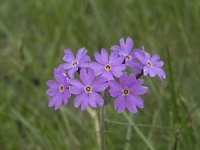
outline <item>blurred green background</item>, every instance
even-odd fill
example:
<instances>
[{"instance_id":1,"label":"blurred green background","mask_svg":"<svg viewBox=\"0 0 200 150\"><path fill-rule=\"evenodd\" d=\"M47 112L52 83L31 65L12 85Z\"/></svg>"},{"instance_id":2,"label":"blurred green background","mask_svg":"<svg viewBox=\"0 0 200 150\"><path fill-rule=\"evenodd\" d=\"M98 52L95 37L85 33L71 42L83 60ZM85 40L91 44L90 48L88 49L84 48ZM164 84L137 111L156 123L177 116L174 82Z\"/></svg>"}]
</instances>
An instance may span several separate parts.
<instances>
[{"instance_id":1,"label":"blurred green background","mask_svg":"<svg viewBox=\"0 0 200 150\"><path fill-rule=\"evenodd\" d=\"M199 77L200 73L200 0L47 0L0 0L0 150L20 149L25 150L29 149L44 150L66 149L81 150L94 150L98 149L98 138L97 134L99 109L94 109L82 112L78 109L73 109L73 97L67 107L62 106L61 110L55 111L47 106L49 97L45 95L46 85L46 80L53 79L53 68L62 62L63 52L63 48L70 48L75 51L80 47L85 47L89 50L89 54L92 55L94 50L99 50L102 46L108 49L113 45L118 44L121 37L126 37L131 36L134 40L134 47L140 47L144 44L146 50L152 53L158 53L165 62L164 68L167 74L167 79L163 81L157 78L149 78L145 77L145 84L150 87L148 94L144 95L145 104L145 108L133 116L127 113L126 115L117 113L113 108L113 99L106 107L106 121L105 125L106 143L107 150L133 150L131 149L144 150L152 149L159 150L198 150L200 146L200 83Z\"/></svg>"}]
</instances>

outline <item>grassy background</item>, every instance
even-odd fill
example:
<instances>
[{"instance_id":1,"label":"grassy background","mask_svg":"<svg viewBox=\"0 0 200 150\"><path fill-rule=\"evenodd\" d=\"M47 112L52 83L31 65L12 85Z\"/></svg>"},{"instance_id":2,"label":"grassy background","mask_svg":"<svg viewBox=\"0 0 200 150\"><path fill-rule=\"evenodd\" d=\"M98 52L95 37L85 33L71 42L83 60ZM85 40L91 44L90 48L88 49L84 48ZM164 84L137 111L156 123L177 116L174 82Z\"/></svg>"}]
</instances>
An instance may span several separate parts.
<instances>
[{"instance_id":1,"label":"grassy background","mask_svg":"<svg viewBox=\"0 0 200 150\"><path fill-rule=\"evenodd\" d=\"M72 108L73 100L70 101L69 105L55 112L47 107L48 97L44 94L47 88L45 84L46 80L53 78L53 68L62 62L63 48L71 48L75 51L80 47L87 47L91 56L94 50L98 50L102 47L109 49L111 46L118 43L120 38L129 36L133 38L135 43L135 47L140 47L143 45L152 53L159 53L165 62L164 68L167 73L167 78L164 82L156 78L145 78L147 84L150 88L149 92L143 97L145 101L145 108L132 117L130 114L118 114L113 109L113 100L106 107L106 144L108 150L134 149L145 150L152 149L169 150L173 149L186 150L198 150L200 146L200 82L199 78L200 70L200 0L194 0L92 0L36 0L32 1L24 0L0 0L0 149L35 149L39 150L44 149L66 149L83 150L81 149L93 150L98 149L95 127L98 123L98 119L99 109L82 112L78 109Z\"/></svg>"}]
</instances>

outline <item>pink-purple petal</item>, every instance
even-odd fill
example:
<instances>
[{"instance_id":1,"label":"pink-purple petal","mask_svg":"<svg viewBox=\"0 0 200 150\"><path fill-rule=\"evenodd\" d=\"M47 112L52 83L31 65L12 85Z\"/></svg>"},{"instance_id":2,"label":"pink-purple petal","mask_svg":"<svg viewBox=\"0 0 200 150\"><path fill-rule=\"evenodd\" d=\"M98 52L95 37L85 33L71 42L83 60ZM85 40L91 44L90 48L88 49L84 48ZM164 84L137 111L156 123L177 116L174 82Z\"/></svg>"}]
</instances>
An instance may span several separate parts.
<instances>
[{"instance_id":1,"label":"pink-purple petal","mask_svg":"<svg viewBox=\"0 0 200 150\"><path fill-rule=\"evenodd\" d=\"M116 110L120 113L125 111L126 107L125 98L124 96L118 96L115 100L114 102L114 106L115 110Z\"/></svg>"},{"instance_id":2,"label":"pink-purple petal","mask_svg":"<svg viewBox=\"0 0 200 150\"><path fill-rule=\"evenodd\" d=\"M69 81L72 86L71 85L69 89L72 94L79 94L84 92L84 88L83 84L79 81L75 79L70 79Z\"/></svg>"},{"instance_id":3,"label":"pink-purple petal","mask_svg":"<svg viewBox=\"0 0 200 150\"><path fill-rule=\"evenodd\" d=\"M112 67L111 71L114 76L119 78L120 77L123 75L123 70L127 69L126 68L126 65L124 64L120 64L122 65Z\"/></svg>"},{"instance_id":4,"label":"pink-purple petal","mask_svg":"<svg viewBox=\"0 0 200 150\"><path fill-rule=\"evenodd\" d=\"M75 97L74 102L74 107L78 108L83 102L83 101L87 101L87 97L88 98L86 94L87 93L83 93Z\"/></svg>"},{"instance_id":5,"label":"pink-purple petal","mask_svg":"<svg viewBox=\"0 0 200 150\"><path fill-rule=\"evenodd\" d=\"M157 62L160 58L161 57L157 54L154 54L151 58L151 62Z\"/></svg>"},{"instance_id":6,"label":"pink-purple petal","mask_svg":"<svg viewBox=\"0 0 200 150\"><path fill-rule=\"evenodd\" d=\"M52 88L57 87L59 86L57 82L53 80L48 80L46 83L46 85Z\"/></svg>"},{"instance_id":7,"label":"pink-purple petal","mask_svg":"<svg viewBox=\"0 0 200 150\"><path fill-rule=\"evenodd\" d=\"M109 62L105 61L103 57L97 52L96 53L95 51L94 56L96 60L99 64L104 65L108 63Z\"/></svg>"},{"instance_id":8,"label":"pink-purple petal","mask_svg":"<svg viewBox=\"0 0 200 150\"><path fill-rule=\"evenodd\" d=\"M103 61L108 63L108 53L106 49L104 48L101 49L101 54Z\"/></svg>"},{"instance_id":9,"label":"pink-purple petal","mask_svg":"<svg viewBox=\"0 0 200 150\"><path fill-rule=\"evenodd\" d=\"M64 50L65 56L63 58L64 61L70 63L75 59L74 55L72 51L68 49L66 49Z\"/></svg>"},{"instance_id":10,"label":"pink-purple petal","mask_svg":"<svg viewBox=\"0 0 200 150\"><path fill-rule=\"evenodd\" d=\"M117 57L111 61L110 62L111 65L113 66L117 66L123 63L124 59L124 57L122 55L121 57Z\"/></svg>"},{"instance_id":11,"label":"pink-purple petal","mask_svg":"<svg viewBox=\"0 0 200 150\"><path fill-rule=\"evenodd\" d=\"M110 88L109 92L112 97L117 97L115 96L121 95L122 88L118 82L117 84L117 82L113 80L108 82L110 87Z\"/></svg>"},{"instance_id":12,"label":"pink-purple petal","mask_svg":"<svg viewBox=\"0 0 200 150\"><path fill-rule=\"evenodd\" d=\"M161 67L165 64L164 63L163 61L158 61L160 62L154 62L153 65L155 67Z\"/></svg>"},{"instance_id":13,"label":"pink-purple petal","mask_svg":"<svg viewBox=\"0 0 200 150\"><path fill-rule=\"evenodd\" d=\"M63 99L64 105L67 105L70 95L71 97L71 92L70 94L69 90L65 90L63 93Z\"/></svg>"},{"instance_id":14,"label":"pink-purple petal","mask_svg":"<svg viewBox=\"0 0 200 150\"><path fill-rule=\"evenodd\" d=\"M121 47L119 45L115 45L111 47L111 50L119 52L121 49Z\"/></svg>"},{"instance_id":15,"label":"pink-purple petal","mask_svg":"<svg viewBox=\"0 0 200 150\"><path fill-rule=\"evenodd\" d=\"M103 75L102 73L102 78L103 76L106 80L107 78L107 81L114 80L114 78L111 72L109 71L104 71Z\"/></svg>"},{"instance_id":16,"label":"pink-purple petal","mask_svg":"<svg viewBox=\"0 0 200 150\"><path fill-rule=\"evenodd\" d=\"M137 111L136 105L135 105L133 96L130 95L126 96L126 100L125 98L126 102L126 106L128 110L132 113L136 113Z\"/></svg>"},{"instance_id":17,"label":"pink-purple petal","mask_svg":"<svg viewBox=\"0 0 200 150\"><path fill-rule=\"evenodd\" d=\"M100 92L105 90L108 86L107 82L106 84L106 79L102 77L100 77L96 79L91 85L93 89L93 91L95 91Z\"/></svg>"},{"instance_id":18,"label":"pink-purple petal","mask_svg":"<svg viewBox=\"0 0 200 150\"><path fill-rule=\"evenodd\" d=\"M139 86L135 85L131 87L130 90L132 94L140 95L144 94L148 91L148 87L144 86Z\"/></svg>"},{"instance_id":19,"label":"pink-purple petal","mask_svg":"<svg viewBox=\"0 0 200 150\"><path fill-rule=\"evenodd\" d=\"M68 74L70 78L74 78L74 75L75 73L78 69L78 67L75 67L71 68L69 71L68 69Z\"/></svg>"},{"instance_id":20,"label":"pink-purple petal","mask_svg":"<svg viewBox=\"0 0 200 150\"><path fill-rule=\"evenodd\" d=\"M134 103L136 103L134 104L140 108L144 108L144 103L143 99L139 96L136 95L132 95Z\"/></svg>"},{"instance_id":21,"label":"pink-purple petal","mask_svg":"<svg viewBox=\"0 0 200 150\"><path fill-rule=\"evenodd\" d=\"M162 79L165 79L166 78L166 74L162 68L156 68L155 70L157 75Z\"/></svg>"},{"instance_id":22,"label":"pink-purple petal","mask_svg":"<svg viewBox=\"0 0 200 150\"><path fill-rule=\"evenodd\" d=\"M77 65L81 68L85 68L88 67L88 66L91 61L90 57L86 55L79 61L79 65Z\"/></svg>"},{"instance_id":23,"label":"pink-purple petal","mask_svg":"<svg viewBox=\"0 0 200 150\"><path fill-rule=\"evenodd\" d=\"M87 51L85 48L80 48L77 53L76 56L76 60L78 61L82 59L82 57L84 57L86 55Z\"/></svg>"},{"instance_id":24,"label":"pink-purple petal","mask_svg":"<svg viewBox=\"0 0 200 150\"><path fill-rule=\"evenodd\" d=\"M46 89L46 94L50 96L54 96L57 92L59 92L58 88L56 87L52 88L51 88L47 90Z\"/></svg>"},{"instance_id":25,"label":"pink-purple petal","mask_svg":"<svg viewBox=\"0 0 200 150\"><path fill-rule=\"evenodd\" d=\"M147 60L145 56L144 52L136 51L135 54L135 56L141 63L146 64Z\"/></svg>"},{"instance_id":26,"label":"pink-purple petal","mask_svg":"<svg viewBox=\"0 0 200 150\"><path fill-rule=\"evenodd\" d=\"M70 69L72 67L71 63L65 63L58 66L61 67L65 69Z\"/></svg>"},{"instance_id":27,"label":"pink-purple petal","mask_svg":"<svg viewBox=\"0 0 200 150\"><path fill-rule=\"evenodd\" d=\"M105 69L104 70L104 66L101 65L96 62L93 62L89 64L89 67L93 69L95 72L96 77L97 76L103 73Z\"/></svg>"},{"instance_id":28,"label":"pink-purple petal","mask_svg":"<svg viewBox=\"0 0 200 150\"><path fill-rule=\"evenodd\" d=\"M59 94L56 99L58 99L56 101L55 110L59 109L62 103L62 94Z\"/></svg>"},{"instance_id":29,"label":"pink-purple petal","mask_svg":"<svg viewBox=\"0 0 200 150\"><path fill-rule=\"evenodd\" d=\"M80 73L80 77L82 81L84 84L85 85L89 85L93 82L95 77L95 73L93 69L89 68L88 67L88 72L87 74L86 69L81 69Z\"/></svg>"}]
</instances>

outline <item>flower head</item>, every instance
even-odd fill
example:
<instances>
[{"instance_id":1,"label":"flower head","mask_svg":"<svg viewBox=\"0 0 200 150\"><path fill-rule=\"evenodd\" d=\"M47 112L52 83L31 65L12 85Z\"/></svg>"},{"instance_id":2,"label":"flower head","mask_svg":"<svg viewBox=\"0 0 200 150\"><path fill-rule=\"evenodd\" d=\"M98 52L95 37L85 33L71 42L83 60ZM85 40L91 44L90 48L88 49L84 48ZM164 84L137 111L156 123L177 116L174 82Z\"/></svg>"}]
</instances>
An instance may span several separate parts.
<instances>
[{"instance_id":1,"label":"flower head","mask_svg":"<svg viewBox=\"0 0 200 150\"><path fill-rule=\"evenodd\" d=\"M166 75L163 69L161 68L164 64L164 62L162 61L158 61L160 60L160 56L158 54L154 54L151 58L150 54L145 51L139 51L135 52L135 55L138 60L142 63L143 67L143 71L145 76L149 75L148 74L152 77L155 77L157 74L161 79L165 79L166 77Z\"/></svg>"},{"instance_id":2,"label":"flower head","mask_svg":"<svg viewBox=\"0 0 200 150\"><path fill-rule=\"evenodd\" d=\"M120 45L115 45L111 47L112 50L116 52L120 55L122 55L128 60L132 59L131 58L130 54L132 50L133 45L133 41L129 36L126 40L126 43L123 37L122 39L121 37L120 41Z\"/></svg>"},{"instance_id":3,"label":"flower head","mask_svg":"<svg viewBox=\"0 0 200 150\"><path fill-rule=\"evenodd\" d=\"M133 40L129 37L128 37L125 42L124 38L121 38L120 41L120 45L115 45L111 47L112 51L118 54L119 55L124 57L125 63L127 65L131 67L134 74L140 73L141 71L140 67L141 69L142 64L138 61L137 60L135 56L135 51L137 51L137 49L133 50L132 47L133 49Z\"/></svg>"},{"instance_id":4,"label":"flower head","mask_svg":"<svg viewBox=\"0 0 200 150\"><path fill-rule=\"evenodd\" d=\"M133 74L128 76L129 75L125 74L120 77L120 83L118 83L115 81L109 81L110 88L111 88L109 92L112 97L116 97L114 104L114 108L117 109L118 112L123 112L127 108L130 112L134 113L138 112L137 111L136 105L137 106L141 108L145 107L144 106L144 104L143 100L139 95L146 93L148 89L148 87L142 86L142 85L144 81L141 79L136 79L136 78Z\"/></svg>"},{"instance_id":5,"label":"flower head","mask_svg":"<svg viewBox=\"0 0 200 150\"><path fill-rule=\"evenodd\" d=\"M68 88L69 84L67 79L66 76L65 72L63 68L60 68L56 69L55 67L54 72L54 76L55 80L49 80L45 83L50 87L48 88L50 89L46 90L46 94L52 97L49 102L49 107L53 107L51 106L55 105L55 110L57 110L61 105L63 100L65 106L68 102L68 100L71 95Z\"/></svg>"},{"instance_id":6,"label":"flower head","mask_svg":"<svg viewBox=\"0 0 200 150\"><path fill-rule=\"evenodd\" d=\"M98 93L104 91L108 86L107 82L106 84L106 79L101 77L95 79L95 74L93 70L89 68L87 73L86 69L81 69L80 72L80 78L82 82L81 82L78 80L74 79L70 79L70 85L71 83L70 91L72 94L76 94L77 95L74 101L74 105L76 108L80 106L78 105L81 105L81 110L85 110L89 104L92 107L102 106L104 105L104 101L102 97L102 96Z\"/></svg>"},{"instance_id":7,"label":"flower head","mask_svg":"<svg viewBox=\"0 0 200 150\"><path fill-rule=\"evenodd\" d=\"M88 64L91 60L89 56L87 54L86 56L87 50L84 48L80 48L77 53L75 58L74 55L71 50L66 49L64 50L65 56L64 55L63 59L66 63L60 65L60 67L63 67L64 69L68 69L68 73L71 79L72 78L74 77L74 73L79 70L77 69L80 68L85 68L89 65Z\"/></svg>"},{"instance_id":8,"label":"flower head","mask_svg":"<svg viewBox=\"0 0 200 150\"><path fill-rule=\"evenodd\" d=\"M89 65L95 72L96 76L100 75L105 78L109 81L110 80L114 80L114 77L118 77L119 78L123 73L122 71L126 69L126 65L122 64L124 60L124 58L123 57L119 57L117 53L112 52L109 57L108 55L108 51L107 53L106 49L102 48L101 50L101 54L100 54L97 52L95 52L94 56L97 62L93 62Z\"/></svg>"}]
</instances>

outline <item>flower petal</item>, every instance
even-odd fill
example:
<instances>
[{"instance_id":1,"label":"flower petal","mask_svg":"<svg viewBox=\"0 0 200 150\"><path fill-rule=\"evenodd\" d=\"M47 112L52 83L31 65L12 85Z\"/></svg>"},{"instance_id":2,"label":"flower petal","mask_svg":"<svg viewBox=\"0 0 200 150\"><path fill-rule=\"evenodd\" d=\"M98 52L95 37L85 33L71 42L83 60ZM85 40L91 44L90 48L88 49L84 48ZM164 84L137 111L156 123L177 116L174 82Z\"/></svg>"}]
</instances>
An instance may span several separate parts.
<instances>
[{"instance_id":1,"label":"flower petal","mask_svg":"<svg viewBox=\"0 0 200 150\"><path fill-rule=\"evenodd\" d=\"M117 51L118 53L121 49L121 47L119 45L115 45L111 47L112 52L113 51Z\"/></svg>"},{"instance_id":2,"label":"flower petal","mask_svg":"<svg viewBox=\"0 0 200 150\"><path fill-rule=\"evenodd\" d=\"M60 64L59 67L61 67L65 69L69 69L73 67L72 66L71 63L63 63L65 64Z\"/></svg>"},{"instance_id":3,"label":"flower petal","mask_svg":"<svg viewBox=\"0 0 200 150\"><path fill-rule=\"evenodd\" d=\"M141 95L147 92L148 91L148 87L144 86L133 85L131 88L129 88L131 92L131 93L135 95L136 94L137 95Z\"/></svg>"},{"instance_id":4,"label":"flower petal","mask_svg":"<svg viewBox=\"0 0 200 150\"><path fill-rule=\"evenodd\" d=\"M108 63L108 51L107 53L106 49L102 48L101 51L101 55L97 52L94 53L94 58L95 56L96 61L102 65L104 65Z\"/></svg>"},{"instance_id":5,"label":"flower petal","mask_svg":"<svg viewBox=\"0 0 200 150\"><path fill-rule=\"evenodd\" d=\"M73 52L71 50L67 49L64 50L65 56L63 58L64 61L70 63L75 59L74 56Z\"/></svg>"},{"instance_id":6,"label":"flower petal","mask_svg":"<svg viewBox=\"0 0 200 150\"><path fill-rule=\"evenodd\" d=\"M64 105L67 105L70 95L71 97L71 92L70 94L69 90L65 90L63 93L63 97Z\"/></svg>"},{"instance_id":7,"label":"flower petal","mask_svg":"<svg viewBox=\"0 0 200 150\"><path fill-rule=\"evenodd\" d=\"M83 93L79 95L75 98L74 103L74 105L76 108L80 106L81 104L81 110L85 110L87 108L88 104L88 95L85 93Z\"/></svg>"},{"instance_id":8,"label":"flower petal","mask_svg":"<svg viewBox=\"0 0 200 150\"><path fill-rule=\"evenodd\" d=\"M88 67L89 63L91 60L89 56L85 55L86 56L82 57L81 61L80 59L78 66L81 68L85 68Z\"/></svg>"},{"instance_id":9,"label":"flower petal","mask_svg":"<svg viewBox=\"0 0 200 150\"><path fill-rule=\"evenodd\" d=\"M104 71L104 66L101 65L96 62L93 62L89 64L89 67L93 69L95 72L96 77L97 76L103 73Z\"/></svg>"},{"instance_id":10,"label":"flower petal","mask_svg":"<svg viewBox=\"0 0 200 150\"><path fill-rule=\"evenodd\" d=\"M150 76L151 77L155 77L156 76L156 72L155 68L151 67L148 67L148 72Z\"/></svg>"},{"instance_id":11,"label":"flower petal","mask_svg":"<svg viewBox=\"0 0 200 150\"><path fill-rule=\"evenodd\" d=\"M119 81L120 79L120 83L123 89L124 88L128 85L129 81L130 83L129 76L127 74L123 74L120 78Z\"/></svg>"},{"instance_id":12,"label":"flower petal","mask_svg":"<svg viewBox=\"0 0 200 150\"><path fill-rule=\"evenodd\" d=\"M125 98L124 96L119 96L115 99L114 104L114 106L115 110L116 110L120 113L124 111L125 111L126 107Z\"/></svg>"},{"instance_id":13,"label":"flower petal","mask_svg":"<svg viewBox=\"0 0 200 150\"><path fill-rule=\"evenodd\" d=\"M153 66L157 67L161 67L165 64L164 63L163 61L158 61L160 62L155 62L154 61Z\"/></svg>"},{"instance_id":14,"label":"flower petal","mask_svg":"<svg viewBox=\"0 0 200 150\"><path fill-rule=\"evenodd\" d=\"M105 90L108 86L107 82L106 84L106 79L102 77L97 78L94 82L93 82L91 86L93 87L93 91L95 91L100 92Z\"/></svg>"},{"instance_id":15,"label":"flower petal","mask_svg":"<svg viewBox=\"0 0 200 150\"><path fill-rule=\"evenodd\" d=\"M151 63L152 61L153 63L158 61L160 58L161 57L157 54L153 54L155 55L152 55L151 59Z\"/></svg>"},{"instance_id":16,"label":"flower petal","mask_svg":"<svg viewBox=\"0 0 200 150\"><path fill-rule=\"evenodd\" d=\"M121 92L122 88L121 88L120 84L113 80L108 82L110 87L110 88L109 92L112 97L115 97L121 94Z\"/></svg>"},{"instance_id":17,"label":"flower petal","mask_svg":"<svg viewBox=\"0 0 200 150\"><path fill-rule=\"evenodd\" d=\"M60 91L58 89L56 86L55 88L51 88L47 90L46 89L46 94L50 96L53 96Z\"/></svg>"},{"instance_id":18,"label":"flower petal","mask_svg":"<svg viewBox=\"0 0 200 150\"><path fill-rule=\"evenodd\" d=\"M46 85L52 88L60 86L59 85L56 81L52 80L48 80L46 83Z\"/></svg>"},{"instance_id":19,"label":"flower petal","mask_svg":"<svg viewBox=\"0 0 200 150\"><path fill-rule=\"evenodd\" d=\"M107 62L108 62L108 53L106 49L104 48L102 48L101 51L101 55L104 61Z\"/></svg>"},{"instance_id":20,"label":"flower petal","mask_svg":"<svg viewBox=\"0 0 200 150\"><path fill-rule=\"evenodd\" d=\"M102 97L102 95L101 97L98 93L94 92L89 95L89 100L88 98L89 104L93 107L97 107L97 104L99 106L103 106L104 105L104 101Z\"/></svg>"},{"instance_id":21,"label":"flower petal","mask_svg":"<svg viewBox=\"0 0 200 150\"><path fill-rule=\"evenodd\" d=\"M86 55L87 51L85 48L80 48L77 53L76 56L76 60L79 61L80 60Z\"/></svg>"},{"instance_id":22,"label":"flower petal","mask_svg":"<svg viewBox=\"0 0 200 150\"><path fill-rule=\"evenodd\" d=\"M124 57L123 56L119 57L118 56L115 52L112 52L110 55L109 60L109 64L113 66L117 66L123 63L124 59Z\"/></svg>"},{"instance_id":23,"label":"flower petal","mask_svg":"<svg viewBox=\"0 0 200 150\"><path fill-rule=\"evenodd\" d=\"M51 98L48 104L49 107L53 107L51 106L56 105L55 110L56 110L61 106L62 102L62 94L61 93L57 93L53 98Z\"/></svg>"},{"instance_id":24,"label":"flower petal","mask_svg":"<svg viewBox=\"0 0 200 150\"><path fill-rule=\"evenodd\" d=\"M166 78L166 74L164 70L161 68L155 68L156 73L161 79L165 79Z\"/></svg>"},{"instance_id":25,"label":"flower petal","mask_svg":"<svg viewBox=\"0 0 200 150\"><path fill-rule=\"evenodd\" d=\"M61 93L58 93L50 99L48 103L48 106L51 107L56 104L58 98L60 94Z\"/></svg>"},{"instance_id":26,"label":"flower petal","mask_svg":"<svg viewBox=\"0 0 200 150\"><path fill-rule=\"evenodd\" d=\"M112 67L111 71L113 75L119 78L120 77L123 75L123 69L124 71L126 69L126 65L124 64L120 64L122 65Z\"/></svg>"},{"instance_id":27,"label":"flower petal","mask_svg":"<svg viewBox=\"0 0 200 150\"><path fill-rule=\"evenodd\" d=\"M74 74L78 69L78 67L75 67L71 68L69 71L68 69L68 74L70 78L74 78Z\"/></svg>"},{"instance_id":28,"label":"flower petal","mask_svg":"<svg viewBox=\"0 0 200 150\"><path fill-rule=\"evenodd\" d=\"M84 92L84 85L79 81L75 79L70 79L69 82L72 86L71 85L69 89L72 94L79 94Z\"/></svg>"},{"instance_id":29,"label":"flower petal","mask_svg":"<svg viewBox=\"0 0 200 150\"><path fill-rule=\"evenodd\" d=\"M86 69L81 69L80 72L80 77L82 81L84 84L85 85L89 85L93 82L95 77L95 73L93 69L89 68L88 67L88 72L87 74Z\"/></svg>"},{"instance_id":30,"label":"flower petal","mask_svg":"<svg viewBox=\"0 0 200 150\"><path fill-rule=\"evenodd\" d=\"M135 51L135 56L142 64L146 64L147 60L145 56L145 53L140 51Z\"/></svg>"},{"instance_id":31,"label":"flower petal","mask_svg":"<svg viewBox=\"0 0 200 150\"><path fill-rule=\"evenodd\" d=\"M129 36L126 41L126 48L129 53L130 53L131 49L132 50L133 45L133 41Z\"/></svg>"},{"instance_id":32,"label":"flower petal","mask_svg":"<svg viewBox=\"0 0 200 150\"><path fill-rule=\"evenodd\" d=\"M64 74L65 72L66 71L62 68L55 68L54 71L54 77L58 83L62 84L64 82L65 78Z\"/></svg>"},{"instance_id":33,"label":"flower petal","mask_svg":"<svg viewBox=\"0 0 200 150\"><path fill-rule=\"evenodd\" d=\"M105 77L103 78L107 79L107 81L114 80L114 78L110 71L104 71L104 74L103 72L102 77Z\"/></svg>"},{"instance_id":34,"label":"flower petal","mask_svg":"<svg viewBox=\"0 0 200 150\"><path fill-rule=\"evenodd\" d=\"M130 95L126 96L126 105L128 110L132 113L136 113L137 111L137 110L136 106L134 102L134 99L133 95L128 94Z\"/></svg>"}]
</instances>

